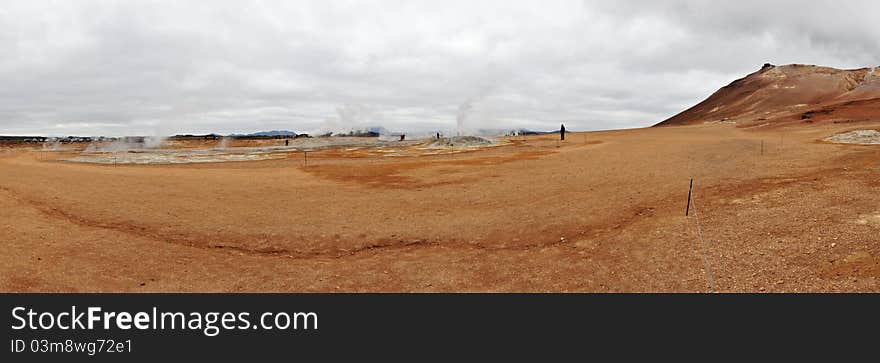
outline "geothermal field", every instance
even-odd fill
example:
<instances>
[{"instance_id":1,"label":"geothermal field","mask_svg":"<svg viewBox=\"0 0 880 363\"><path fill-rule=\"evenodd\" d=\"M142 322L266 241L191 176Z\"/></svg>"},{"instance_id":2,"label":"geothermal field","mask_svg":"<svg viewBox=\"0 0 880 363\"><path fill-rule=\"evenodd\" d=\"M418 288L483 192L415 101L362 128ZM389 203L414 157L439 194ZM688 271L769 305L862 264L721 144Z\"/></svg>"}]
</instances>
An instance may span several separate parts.
<instances>
[{"instance_id":1,"label":"geothermal field","mask_svg":"<svg viewBox=\"0 0 880 363\"><path fill-rule=\"evenodd\" d=\"M382 292L407 291L766 292L880 291L880 98L875 98L873 69L842 71L818 67L769 65L721 90L702 103L652 128L567 134L563 142L557 134L405 140L370 137L340 137L218 141L169 139L156 147L116 147L109 143L75 143L50 146L21 143L0 144L0 229L4 245L0 260L0 290L19 292Z\"/></svg>"}]
</instances>

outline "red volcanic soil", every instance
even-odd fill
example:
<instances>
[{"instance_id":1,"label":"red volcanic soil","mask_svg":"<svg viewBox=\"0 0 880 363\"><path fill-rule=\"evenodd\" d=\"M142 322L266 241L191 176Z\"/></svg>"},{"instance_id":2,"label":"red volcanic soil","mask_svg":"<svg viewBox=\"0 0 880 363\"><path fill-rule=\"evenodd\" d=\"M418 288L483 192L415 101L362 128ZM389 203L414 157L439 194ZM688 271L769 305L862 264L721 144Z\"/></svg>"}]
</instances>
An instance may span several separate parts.
<instances>
[{"instance_id":1,"label":"red volcanic soil","mask_svg":"<svg viewBox=\"0 0 880 363\"><path fill-rule=\"evenodd\" d=\"M562 143L556 135L515 137L495 147L460 152L388 154L383 148L329 148L309 152L307 165L301 152L263 161L166 165L102 165L59 161L78 152L45 152L21 146L0 147L0 292L216 292L319 292L568 291L777 292L880 291L880 146L831 144L822 139L850 129L880 129L880 107L872 69L844 71L812 66L767 67L722 89L698 105L660 124L665 127L572 134ZM690 179L695 180L694 201L689 216L684 215ZM173 148L214 147L201 141L186 141Z\"/></svg>"},{"instance_id":2,"label":"red volcanic soil","mask_svg":"<svg viewBox=\"0 0 880 363\"><path fill-rule=\"evenodd\" d=\"M720 89L702 102L656 125L661 126L684 125L719 122L734 122L741 127L768 126L779 126L783 124L840 123L869 120L880 115L880 75L872 68L845 70L809 65L796 65L774 66L767 64L759 70Z\"/></svg>"},{"instance_id":3,"label":"red volcanic soil","mask_svg":"<svg viewBox=\"0 0 880 363\"><path fill-rule=\"evenodd\" d=\"M784 133L777 129L745 129L722 124L572 134L562 143L552 135L532 136L503 146L456 154L389 157L336 150L311 151L307 167L298 153L284 159L208 164L156 165L101 165L56 161L70 152L44 153L19 148L0 152L0 292L311 291L709 291L697 229L698 222L713 275L713 291L880 291L880 147L816 142L851 125L810 125ZM695 208L689 218L684 215L689 178L695 178ZM859 125L880 127L880 121Z\"/></svg>"}]
</instances>

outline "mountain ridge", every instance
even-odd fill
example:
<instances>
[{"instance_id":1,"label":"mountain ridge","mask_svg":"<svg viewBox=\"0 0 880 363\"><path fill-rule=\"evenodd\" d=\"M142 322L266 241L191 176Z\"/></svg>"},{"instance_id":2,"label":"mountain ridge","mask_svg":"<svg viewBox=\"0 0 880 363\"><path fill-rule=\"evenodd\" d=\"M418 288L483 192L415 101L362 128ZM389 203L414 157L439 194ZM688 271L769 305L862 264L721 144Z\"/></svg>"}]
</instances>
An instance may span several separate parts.
<instances>
[{"instance_id":1,"label":"mountain ridge","mask_svg":"<svg viewBox=\"0 0 880 363\"><path fill-rule=\"evenodd\" d=\"M728 122L744 127L789 124L795 122L815 123L821 121L841 122L880 118L880 77L875 66L853 69L839 69L815 65L793 64L778 66L767 63L758 70L732 82L718 90L701 102L655 125L660 126L690 125L707 123Z\"/></svg>"}]
</instances>

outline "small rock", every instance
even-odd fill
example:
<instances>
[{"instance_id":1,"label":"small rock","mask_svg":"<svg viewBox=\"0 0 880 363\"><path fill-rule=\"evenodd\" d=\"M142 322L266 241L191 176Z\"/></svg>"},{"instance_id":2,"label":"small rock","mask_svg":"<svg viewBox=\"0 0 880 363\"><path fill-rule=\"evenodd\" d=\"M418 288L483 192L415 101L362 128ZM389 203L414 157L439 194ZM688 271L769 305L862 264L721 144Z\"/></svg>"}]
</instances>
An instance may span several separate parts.
<instances>
[{"instance_id":1,"label":"small rock","mask_svg":"<svg viewBox=\"0 0 880 363\"><path fill-rule=\"evenodd\" d=\"M784 283L784 280L778 280L776 283L780 285Z\"/></svg>"},{"instance_id":2,"label":"small rock","mask_svg":"<svg viewBox=\"0 0 880 363\"><path fill-rule=\"evenodd\" d=\"M141 282L140 285L140 286L144 286L147 284L145 282Z\"/></svg>"},{"instance_id":3,"label":"small rock","mask_svg":"<svg viewBox=\"0 0 880 363\"><path fill-rule=\"evenodd\" d=\"M836 245L836 243L831 243L830 247L831 246L833 249Z\"/></svg>"},{"instance_id":4,"label":"small rock","mask_svg":"<svg viewBox=\"0 0 880 363\"><path fill-rule=\"evenodd\" d=\"M765 288L764 287L760 287L759 290L760 291L765 291Z\"/></svg>"}]
</instances>

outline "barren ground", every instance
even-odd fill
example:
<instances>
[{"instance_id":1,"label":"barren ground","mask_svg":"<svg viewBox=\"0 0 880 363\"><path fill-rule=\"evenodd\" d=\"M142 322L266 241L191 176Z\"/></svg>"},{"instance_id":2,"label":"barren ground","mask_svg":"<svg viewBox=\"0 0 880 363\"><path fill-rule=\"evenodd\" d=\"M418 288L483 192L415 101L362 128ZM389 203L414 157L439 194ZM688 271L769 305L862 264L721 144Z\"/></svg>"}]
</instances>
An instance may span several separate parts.
<instances>
[{"instance_id":1,"label":"barren ground","mask_svg":"<svg viewBox=\"0 0 880 363\"><path fill-rule=\"evenodd\" d=\"M0 288L7 292L273 291L277 292L366 291L708 291L707 276L696 230L698 217L715 291L880 291L880 146L836 145L818 141L836 132L880 125L868 122L857 125L820 125L751 131L724 124L569 134L566 142L557 143L555 135L513 139L513 144L464 153L395 157L338 149L310 152L306 167L299 152L278 160L184 165L95 165L51 160L76 154L36 152L20 148L0 149ZM689 178L695 178L695 208L689 218L684 216Z\"/></svg>"}]
</instances>

